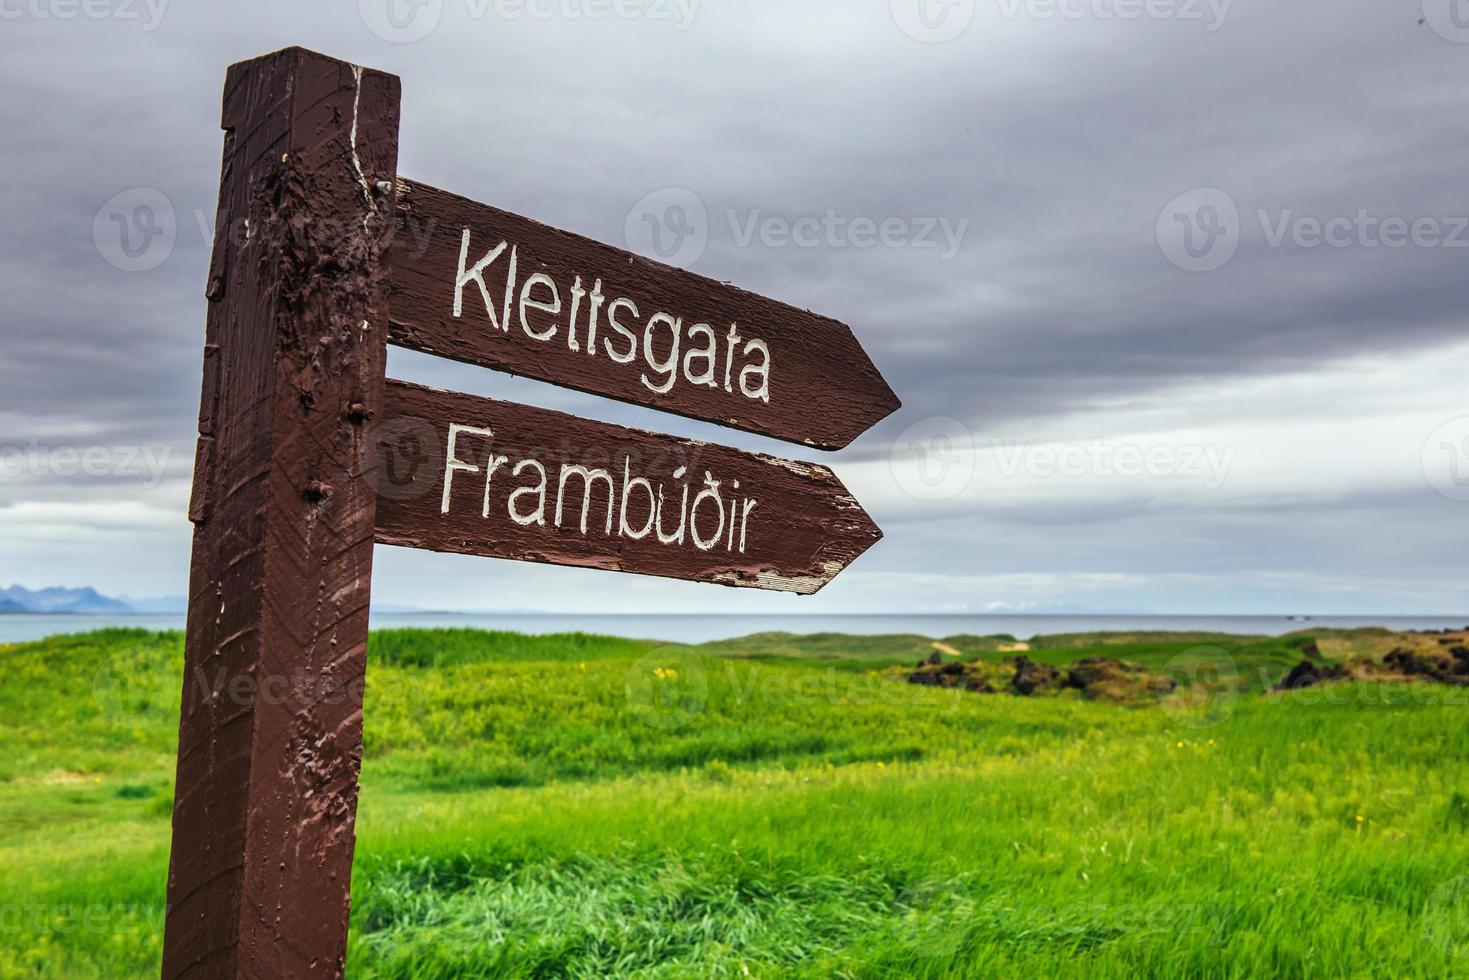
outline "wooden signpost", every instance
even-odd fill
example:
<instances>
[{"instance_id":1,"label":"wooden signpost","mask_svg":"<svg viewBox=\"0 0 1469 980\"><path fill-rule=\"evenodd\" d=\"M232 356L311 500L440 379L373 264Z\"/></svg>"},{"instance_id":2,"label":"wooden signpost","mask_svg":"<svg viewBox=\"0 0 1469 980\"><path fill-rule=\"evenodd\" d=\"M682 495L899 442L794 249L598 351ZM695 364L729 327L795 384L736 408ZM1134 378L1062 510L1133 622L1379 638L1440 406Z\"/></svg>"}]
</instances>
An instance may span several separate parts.
<instances>
[{"instance_id":1,"label":"wooden signpost","mask_svg":"<svg viewBox=\"0 0 1469 980\"><path fill-rule=\"evenodd\" d=\"M190 518L195 524L163 977L340 977L344 967L362 726L372 557L374 542L800 593L816 592L882 535L828 468L385 379L387 345L391 343L823 449L840 448L898 407L898 400L843 324L397 177L399 79L294 47L231 67L225 85L219 222L210 274L198 451Z\"/></svg>"}]
</instances>

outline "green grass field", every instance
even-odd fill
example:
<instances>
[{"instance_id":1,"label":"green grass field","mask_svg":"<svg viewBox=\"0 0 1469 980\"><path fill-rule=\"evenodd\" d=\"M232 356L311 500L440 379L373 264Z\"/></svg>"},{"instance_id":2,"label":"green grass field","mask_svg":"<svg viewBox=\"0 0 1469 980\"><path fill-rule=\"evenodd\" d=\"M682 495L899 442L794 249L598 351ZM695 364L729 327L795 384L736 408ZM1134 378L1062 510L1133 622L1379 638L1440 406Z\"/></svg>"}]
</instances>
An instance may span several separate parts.
<instances>
[{"instance_id":1,"label":"green grass field","mask_svg":"<svg viewBox=\"0 0 1469 980\"><path fill-rule=\"evenodd\" d=\"M352 977L1350 977L1469 977L1469 695L1451 687L1349 684L1273 697L1261 693L1300 658L1299 641L1200 636L1066 637L1034 641L1029 656L1061 665L1100 652L1200 681L1155 704L1118 706L1067 696L1042 700L931 689L904 683L905 671L934 648L924 637L761 636L696 648L591 637L407 631L373 635L349 970ZM180 635L114 631L0 648L0 977L156 977L159 958L182 652ZM1001 656L1004 639L955 636L943 642L966 655ZM1222 662L1239 684L1210 684ZM1371 635L1332 637L1338 646L1373 642Z\"/></svg>"}]
</instances>

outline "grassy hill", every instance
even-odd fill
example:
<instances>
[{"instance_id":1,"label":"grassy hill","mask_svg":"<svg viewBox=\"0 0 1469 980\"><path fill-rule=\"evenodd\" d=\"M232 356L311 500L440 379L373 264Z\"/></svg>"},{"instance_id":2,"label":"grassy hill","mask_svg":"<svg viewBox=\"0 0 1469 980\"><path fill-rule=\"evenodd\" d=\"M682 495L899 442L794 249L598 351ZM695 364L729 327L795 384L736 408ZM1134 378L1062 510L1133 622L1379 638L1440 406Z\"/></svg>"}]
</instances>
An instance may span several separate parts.
<instances>
[{"instance_id":1,"label":"grassy hill","mask_svg":"<svg viewBox=\"0 0 1469 980\"><path fill-rule=\"evenodd\" d=\"M1469 696L1460 688L1356 683L1265 697L1314 635L1278 639L1162 635L1037 638L1025 655L1059 665L1102 653L1175 675L1182 687L1157 703L1117 706L1069 695L1044 699L972 694L905 684L907 671L937 648L930 638L765 635L696 648L583 636L539 638L467 631L392 631L372 636L350 977L1225 976L1469 975ZM180 635L111 631L0 648L0 977L121 977L157 975L182 656ZM986 659L1015 655L1013 637L947 637L938 650ZM1322 634L1325 657L1376 650L1393 637ZM1238 684L1191 687L1199 664L1229 667Z\"/></svg>"}]
</instances>

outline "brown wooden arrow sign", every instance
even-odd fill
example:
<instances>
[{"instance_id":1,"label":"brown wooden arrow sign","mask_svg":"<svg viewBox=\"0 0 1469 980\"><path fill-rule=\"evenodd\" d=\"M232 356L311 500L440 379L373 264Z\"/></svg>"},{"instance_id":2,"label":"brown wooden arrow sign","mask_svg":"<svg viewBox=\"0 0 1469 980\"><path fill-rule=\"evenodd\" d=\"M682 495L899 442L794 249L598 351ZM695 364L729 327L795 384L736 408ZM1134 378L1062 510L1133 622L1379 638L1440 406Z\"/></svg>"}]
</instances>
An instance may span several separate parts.
<instances>
[{"instance_id":1,"label":"brown wooden arrow sign","mask_svg":"<svg viewBox=\"0 0 1469 980\"><path fill-rule=\"evenodd\" d=\"M595 568L802 594L817 592L883 535L829 468L582 419L561 413L389 380L385 421L377 435L374 479L378 488L377 539L379 543L508 559Z\"/></svg>"},{"instance_id":2,"label":"brown wooden arrow sign","mask_svg":"<svg viewBox=\"0 0 1469 980\"><path fill-rule=\"evenodd\" d=\"M434 188L400 179L398 186L399 231L392 250L391 343L693 418L828 450L841 448L901 406L899 401L845 324Z\"/></svg>"},{"instance_id":3,"label":"brown wooden arrow sign","mask_svg":"<svg viewBox=\"0 0 1469 980\"><path fill-rule=\"evenodd\" d=\"M198 446L190 518L195 524L185 665L182 708L162 974L163 978L339 977L345 968L373 547L380 543L802 593L816 592L882 536L830 469L385 379L389 343L823 449L841 448L899 404L846 325L397 177L399 79L295 47L233 66L226 79L219 219L209 279Z\"/></svg>"}]
</instances>

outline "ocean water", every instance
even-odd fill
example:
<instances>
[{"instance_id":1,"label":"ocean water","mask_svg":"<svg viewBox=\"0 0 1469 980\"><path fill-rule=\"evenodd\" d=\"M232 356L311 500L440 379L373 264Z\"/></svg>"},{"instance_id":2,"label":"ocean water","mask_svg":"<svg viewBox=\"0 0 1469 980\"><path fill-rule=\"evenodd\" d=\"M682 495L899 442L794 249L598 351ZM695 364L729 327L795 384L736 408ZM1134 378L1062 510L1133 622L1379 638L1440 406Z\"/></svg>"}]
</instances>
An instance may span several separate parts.
<instances>
[{"instance_id":1,"label":"ocean water","mask_svg":"<svg viewBox=\"0 0 1469 980\"><path fill-rule=\"evenodd\" d=\"M1469 614L1460 617L1320 616L1297 618L1282 616L1014 615L825 615L800 616L635 615L463 614L386 613L372 616L373 629L412 627L466 627L543 634L578 631L679 643L698 643L770 631L805 634L829 632L868 635L906 633L938 638L963 634L982 635L1009 634L1021 640L1044 634L1104 631L1189 631L1276 636L1313 627L1340 628L1379 626L1400 630L1429 629L1463 629L1469 626ZM109 627L140 627L152 630L183 629L183 615L0 615L0 643L21 642L58 634L84 632Z\"/></svg>"}]
</instances>

